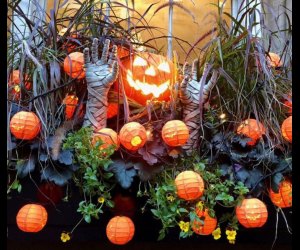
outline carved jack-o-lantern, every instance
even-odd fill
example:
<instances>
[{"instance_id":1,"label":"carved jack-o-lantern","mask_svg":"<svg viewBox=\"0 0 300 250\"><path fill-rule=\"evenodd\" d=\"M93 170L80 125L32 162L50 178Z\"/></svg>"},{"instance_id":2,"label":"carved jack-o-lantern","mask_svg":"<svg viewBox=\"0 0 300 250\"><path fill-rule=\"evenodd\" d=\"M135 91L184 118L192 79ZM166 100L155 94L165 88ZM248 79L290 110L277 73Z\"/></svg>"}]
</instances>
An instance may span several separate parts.
<instances>
[{"instance_id":1,"label":"carved jack-o-lantern","mask_svg":"<svg viewBox=\"0 0 300 250\"><path fill-rule=\"evenodd\" d=\"M173 81L173 72L174 70L173 63L164 57L163 56L146 52L143 52L138 55L136 55L132 58L125 59L122 63L123 66L121 71L124 88L126 95L130 98L143 105L146 104L147 100L151 100L152 99L162 101L168 101L170 97L170 92L169 88Z\"/></svg>"}]
</instances>

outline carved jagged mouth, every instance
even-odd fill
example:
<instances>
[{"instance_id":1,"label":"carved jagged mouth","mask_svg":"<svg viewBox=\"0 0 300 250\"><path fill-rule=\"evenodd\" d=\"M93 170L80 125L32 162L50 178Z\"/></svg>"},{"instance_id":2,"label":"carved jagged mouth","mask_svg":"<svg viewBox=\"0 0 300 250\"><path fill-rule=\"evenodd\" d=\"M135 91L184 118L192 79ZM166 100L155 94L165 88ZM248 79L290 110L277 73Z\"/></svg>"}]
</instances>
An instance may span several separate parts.
<instances>
[{"instance_id":1,"label":"carved jagged mouth","mask_svg":"<svg viewBox=\"0 0 300 250\"><path fill-rule=\"evenodd\" d=\"M132 72L129 70L127 70L127 81L131 87L133 87L135 90L140 91L145 95L147 95L151 94L155 97L157 98L162 94L169 88L170 80L168 80L165 82L159 85L150 84L146 82L142 82L138 80L133 80L132 76Z\"/></svg>"}]
</instances>

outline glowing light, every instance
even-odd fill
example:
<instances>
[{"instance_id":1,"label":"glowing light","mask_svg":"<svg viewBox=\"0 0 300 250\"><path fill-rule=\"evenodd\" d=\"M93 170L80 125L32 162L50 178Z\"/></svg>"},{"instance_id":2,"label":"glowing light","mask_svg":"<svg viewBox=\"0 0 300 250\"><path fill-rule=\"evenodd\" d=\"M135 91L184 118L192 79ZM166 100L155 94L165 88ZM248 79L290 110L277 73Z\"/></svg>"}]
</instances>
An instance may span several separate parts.
<instances>
[{"instance_id":1,"label":"glowing light","mask_svg":"<svg viewBox=\"0 0 300 250\"><path fill-rule=\"evenodd\" d=\"M222 114L218 117L221 119L225 119L226 115L227 114L222 113L224 114Z\"/></svg>"},{"instance_id":2,"label":"glowing light","mask_svg":"<svg viewBox=\"0 0 300 250\"><path fill-rule=\"evenodd\" d=\"M170 73L170 68L168 63L166 62L161 63L158 67L158 69L164 72L169 73Z\"/></svg>"},{"instance_id":3,"label":"glowing light","mask_svg":"<svg viewBox=\"0 0 300 250\"><path fill-rule=\"evenodd\" d=\"M146 60L138 56L134 59L133 66L147 66L148 65Z\"/></svg>"},{"instance_id":4,"label":"glowing light","mask_svg":"<svg viewBox=\"0 0 300 250\"><path fill-rule=\"evenodd\" d=\"M140 145L142 141L140 137L138 136L136 136L132 138L131 142L132 146L136 146Z\"/></svg>"}]
</instances>

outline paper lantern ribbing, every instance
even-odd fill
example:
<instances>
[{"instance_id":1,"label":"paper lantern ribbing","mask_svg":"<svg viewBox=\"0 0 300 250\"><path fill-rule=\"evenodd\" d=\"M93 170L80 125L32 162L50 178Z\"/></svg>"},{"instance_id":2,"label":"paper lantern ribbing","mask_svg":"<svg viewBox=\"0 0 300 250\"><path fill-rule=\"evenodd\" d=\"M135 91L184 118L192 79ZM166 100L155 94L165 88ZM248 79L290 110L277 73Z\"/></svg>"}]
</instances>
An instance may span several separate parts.
<instances>
[{"instance_id":1,"label":"paper lantern ribbing","mask_svg":"<svg viewBox=\"0 0 300 250\"><path fill-rule=\"evenodd\" d=\"M131 219L125 216L114 216L108 223L106 229L106 234L108 238L111 243L119 245L123 245L127 243L133 238L135 230L135 228L134 224Z\"/></svg>"},{"instance_id":2,"label":"paper lantern ribbing","mask_svg":"<svg viewBox=\"0 0 300 250\"><path fill-rule=\"evenodd\" d=\"M140 124L136 122L129 122L122 127L119 133L119 135L120 143L127 149L131 151L133 151L137 150L142 147L143 147L147 140L147 136L146 129Z\"/></svg>"},{"instance_id":3,"label":"paper lantern ribbing","mask_svg":"<svg viewBox=\"0 0 300 250\"><path fill-rule=\"evenodd\" d=\"M292 116L290 116L284 120L281 127L282 136L289 142L292 143Z\"/></svg>"},{"instance_id":4,"label":"paper lantern ribbing","mask_svg":"<svg viewBox=\"0 0 300 250\"><path fill-rule=\"evenodd\" d=\"M276 193L271 189L269 190L269 194L270 198L274 205L275 205L278 207L283 208L292 207L292 183L288 180L283 180L279 185L279 191L280 192Z\"/></svg>"},{"instance_id":5,"label":"paper lantern ribbing","mask_svg":"<svg viewBox=\"0 0 300 250\"><path fill-rule=\"evenodd\" d=\"M148 100L168 101L170 98L170 87L173 82L173 77L174 67L172 62L163 56L147 52L142 52L132 58L128 57L122 61L121 75L126 96L134 100L142 105L146 104ZM119 87L115 84L116 89Z\"/></svg>"},{"instance_id":6,"label":"paper lantern ribbing","mask_svg":"<svg viewBox=\"0 0 300 250\"><path fill-rule=\"evenodd\" d=\"M117 103L108 103L107 113L107 117L108 119L112 118L117 115L119 106Z\"/></svg>"},{"instance_id":7,"label":"paper lantern ribbing","mask_svg":"<svg viewBox=\"0 0 300 250\"><path fill-rule=\"evenodd\" d=\"M44 227L46 225L48 216L46 210L43 206L35 204L27 204L20 209L16 217L16 219L17 225L19 229L25 232L30 232L35 233L41 231Z\"/></svg>"},{"instance_id":8,"label":"paper lantern ribbing","mask_svg":"<svg viewBox=\"0 0 300 250\"><path fill-rule=\"evenodd\" d=\"M280 60L280 56L275 53L271 52L269 52L268 55L267 59L270 65L271 66L275 68L280 67L283 65L282 61Z\"/></svg>"},{"instance_id":9,"label":"paper lantern ribbing","mask_svg":"<svg viewBox=\"0 0 300 250\"><path fill-rule=\"evenodd\" d=\"M62 187L55 184L56 183L50 182L45 182L40 185L38 190L37 193L37 199L38 199L40 203L51 204L53 203L56 204L60 202L64 196L64 192Z\"/></svg>"},{"instance_id":10,"label":"paper lantern ribbing","mask_svg":"<svg viewBox=\"0 0 300 250\"><path fill-rule=\"evenodd\" d=\"M246 198L242 201L241 205L236 207L236 215L238 220L240 224L247 228L256 228L261 227L266 223L268 216L268 211L266 205L260 200L256 198Z\"/></svg>"},{"instance_id":11,"label":"paper lantern ribbing","mask_svg":"<svg viewBox=\"0 0 300 250\"><path fill-rule=\"evenodd\" d=\"M78 103L78 97L75 95L67 95L64 100L63 102L66 106L65 109L65 113L66 119L72 119L73 116L76 109L76 107Z\"/></svg>"},{"instance_id":12,"label":"paper lantern ribbing","mask_svg":"<svg viewBox=\"0 0 300 250\"><path fill-rule=\"evenodd\" d=\"M202 177L197 173L193 171L186 171L182 172L177 176L175 180L175 184L177 192L178 197L182 199L190 201L190 200L194 200L199 198L203 195L204 189L204 183Z\"/></svg>"},{"instance_id":13,"label":"paper lantern ribbing","mask_svg":"<svg viewBox=\"0 0 300 250\"><path fill-rule=\"evenodd\" d=\"M169 121L163 126L162 131L162 137L164 141L167 145L175 147L184 145L187 141L189 137L189 130L185 123L179 120L173 120Z\"/></svg>"},{"instance_id":14,"label":"paper lantern ribbing","mask_svg":"<svg viewBox=\"0 0 300 250\"><path fill-rule=\"evenodd\" d=\"M9 76L8 87L12 88L12 89L11 93L15 95L15 96L17 100L20 96L21 89L20 86L21 81L20 78L20 71L18 70L13 70L12 74ZM29 78L25 73L24 78L24 85L25 89L30 90L31 86L31 81L30 83Z\"/></svg>"},{"instance_id":15,"label":"paper lantern ribbing","mask_svg":"<svg viewBox=\"0 0 300 250\"><path fill-rule=\"evenodd\" d=\"M40 131L41 125L40 120L33 112L21 111L17 113L11 118L10 125L10 130L11 132L17 139L28 140L34 139L38 134Z\"/></svg>"},{"instance_id":16,"label":"paper lantern ribbing","mask_svg":"<svg viewBox=\"0 0 300 250\"><path fill-rule=\"evenodd\" d=\"M204 211L199 209L196 209L196 213L200 220L204 221L202 222L194 220L192 224L192 229L196 234L203 235L209 235L216 229L217 223L217 219L215 218L210 217L208 213L208 211L206 208Z\"/></svg>"},{"instance_id":17,"label":"paper lantern ribbing","mask_svg":"<svg viewBox=\"0 0 300 250\"><path fill-rule=\"evenodd\" d=\"M261 138L264 133L265 135L265 129L262 123L259 122L254 119L247 119L241 123L237 129L237 133L240 134L242 134L252 139L252 140L246 143L251 146L252 146L256 144L257 140Z\"/></svg>"},{"instance_id":18,"label":"paper lantern ribbing","mask_svg":"<svg viewBox=\"0 0 300 250\"><path fill-rule=\"evenodd\" d=\"M70 77L75 78L81 79L85 77L84 64L84 57L83 53L79 52L72 52L74 53L70 53L64 60L64 70Z\"/></svg>"},{"instance_id":19,"label":"paper lantern ribbing","mask_svg":"<svg viewBox=\"0 0 300 250\"><path fill-rule=\"evenodd\" d=\"M100 146L99 147L100 150L105 149L110 145L115 146L115 150L117 150L119 148L120 142L119 144L119 139L117 133L113 130L109 128L104 128L94 132L93 137L92 143L95 145L98 140L101 139L104 144L103 144Z\"/></svg>"}]
</instances>

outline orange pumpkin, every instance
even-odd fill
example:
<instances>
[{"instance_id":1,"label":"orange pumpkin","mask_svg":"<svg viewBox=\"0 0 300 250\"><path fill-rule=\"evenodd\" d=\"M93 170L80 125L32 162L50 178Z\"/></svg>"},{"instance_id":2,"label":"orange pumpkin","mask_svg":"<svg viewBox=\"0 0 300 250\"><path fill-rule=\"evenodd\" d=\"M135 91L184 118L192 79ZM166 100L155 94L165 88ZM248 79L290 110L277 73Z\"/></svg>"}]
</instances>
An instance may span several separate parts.
<instances>
[{"instance_id":1,"label":"orange pumpkin","mask_svg":"<svg viewBox=\"0 0 300 250\"><path fill-rule=\"evenodd\" d=\"M37 194L37 198L41 203L50 204L54 203L55 204L59 203L62 199L64 195L63 188L60 186L59 186L52 182L44 182L39 186Z\"/></svg>"},{"instance_id":2,"label":"orange pumpkin","mask_svg":"<svg viewBox=\"0 0 300 250\"><path fill-rule=\"evenodd\" d=\"M108 119L112 118L117 115L119 106L117 103L108 103L107 113L107 117Z\"/></svg>"},{"instance_id":3,"label":"orange pumpkin","mask_svg":"<svg viewBox=\"0 0 300 250\"><path fill-rule=\"evenodd\" d=\"M27 140L31 140L33 139L39 134L41 127L40 119L32 112L22 111L21 111L17 113L11 118L10 125L10 130L13 135L18 139Z\"/></svg>"},{"instance_id":4,"label":"orange pumpkin","mask_svg":"<svg viewBox=\"0 0 300 250\"><path fill-rule=\"evenodd\" d=\"M197 173L193 171L184 171L182 172L176 177L175 182L176 189L178 197L182 199L190 201L190 200L194 200L199 198L203 195L204 189L204 182L201 176Z\"/></svg>"},{"instance_id":5,"label":"orange pumpkin","mask_svg":"<svg viewBox=\"0 0 300 250\"><path fill-rule=\"evenodd\" d=\"M125 92L127 97L128 97L143 105L147 104L147 100L154 99L160 101L168 101L170 98L170 87L173 83L173 77L174 67L172 62L166 58L160 55L155 54L146 52L142 52L138 55L134 55L133 58L128 58L122 61L121 66L121 74ZM115 86L117 87L117 83Z\"/></svg>"},{"instance_id":6,"label":"orange pumpkin","mask_svg":"<svg viewBox=\"0 0 300 250\"><path fill-rule=\"evenodd\" d=\"M25 232L31 232L33 233L41 231L44 227L46 225L48 216L47 213L46 209L42 206L37 204L27 204L20 209L16 217L16 219L17 225L19 229Z\"/></svg>"},{"instance_id":7,"label":"orange pumpkin","mask_svg":"<svg viewBox=\"0 0 300 250\"><path fill-rule=\"evenodd\" d=\"M136 122L131 122L126 124L120 129L119 135L120 143L127 149L131 151L135 151L142 147L143 147L147 140L147 133L145 127L140 124Z\"/></svg>"},{"instance_id":8,"label":"orange pumpkin","mask_svg":"<svg viewBox=\"0 0 300 250\"><path fill-rule=\"evenodd\" d=\"M289 142L292 143L292 116L290 116L284 120L281 127L282 136Z\"/></svg>"},{"instance_id":9,"label":"orange pumpkin","mask_svg":"<svg viewBox=\"0 0 300 250\"><path fill-rule=\"evenodd\" d=\"M268 211L266 205L260 200L256 198L245 198L242 202L241 204L236 207L236 215L238 220L240 224L247 228L254 228L261 227L266 223L268 216Z\"/></svg>"},{"instance_id":10,"label":"orange pumpkin","mask_svg":"<svg viewBox=\"0 0 300 250\"><path fill-rule=\"evenodd\" d=\"M72 119L73 116L76 109L76 107L78 103L78 97L75 95L68 95L64 98L63 102L66 106L65 107L65 113L66 119Z\"/></svg>"},{"instance_id":11,"label":"orange pumpkin","mask_svg":"<svg viewBox=\"0 0 300 250\"><path fill-rule=\"evenodd\" d=\"M11 92L11 94L13 94L17 100L19 99L21 90L20 84L21 84L20 78L20 74L19 70L12 70L14 71L10 74L8 83L8 87L12 89ZM23 80L25 88L25 89L30 90L31 88L31 81L30 83L29 78L25 73Z\"/></svg>"},{"instance_id":12,"label":"orange pumpkin","mask_svg":"<svg viewBox=\"0 0 300 250\"><path fill-rule=\"evenodd\" d=\"M275 53L271 52L269 52L267 58L267 60L270 66L275 68L280 67L282 67L283 66L283 62L281 61L280 56Z\"/></svg>"},{"instance_id":13,"label":"orange pumpkin","mask_svg":"<svg viewBox=\"0 0 300 250\"><path fill-rule=\"evenodd\" d=\"M72 78L76 78L81 79L85 77L84 64L84 57L83 53L79 52L72 52L74 53L70 53L64 60L64 71Z\"/></svg>"},{"instance_id":14,"label":"orange pumpkin","mask_svg":"<svg viewBox=\"0 0 300 250\"><path fill-rule=\"evenodd\" d=\"M271 188L269 191L269 196L274 205L281 208L292 207L292 183L288 180L283 180L279 185L279 189L278 193L275 193Z\"/></svg>"},{"instance_id":15,"label":"orange pumpkin","mask_svg":"<svg viewBox=\"0 0 300 250\"><path fill-rule=\"evenodd\" d=\"M251 146L256 144L257 140L259 140L265 132L265 129L263 125L259 122L254 119L247 119L241 123L237 129L237 133L240 134L242 134L252 139L251 141L247 142L247 144Z\"/></svg>"},{"instance_id":16,"label":"orange pumpkin","mask_svg":"<svg viewBox=\"0 0 300 250\"><path fill-rule=\"evenodd\" d=\"M207 209L204 210L196 209L196 213L199 218L201 221L194 220L192 223L192 229L196 234L203 235L209 235L216 229L217 223L217 219L209 216L208 211ZM202 221L204 222L201 222Z\"/></svg>"},{"instance_id":17,"label":"orange pumpkin","mask_svg":"<svg viewBox=\"0 0 300 250\"><path fill-rule=\"evenodd\" d=\"M125 216L114 216L108 223L106 229L106 234L110 242L117 245L123 245L127 243L133 238L135 230L135 228L134 224L131 219Z\"/></svg>"},{"instance_id":18,"label":"orange pumpkin","mask_svg":"<svg viewBox=\"0 0 300 250\"><path fill-rule=\"evenodd\" d=\"M162 137L164 141L167 145L175 147L184 145L187 141L189 137L189 130L185 123L179 120L173 120L169 121L163 126L162 131Z\"/></svg>"},{"instance_id":19,"label":"orange pumpkin","mask_svg":"<svg viewBox=\"0 0 300 250\"><path fill-rule=\"evenodd\" d=\"M109 128L103 128L95 132L94 133L92 142L94 146L98 140L101 139L101 141L105 144L103 144L100 146L99 147L100 150L108 148L110 145L115 147L115 151L116 150L119 148L120 142L119 144L119 139L117 133L113 130Z\"/></svg>"}]
</instances>

